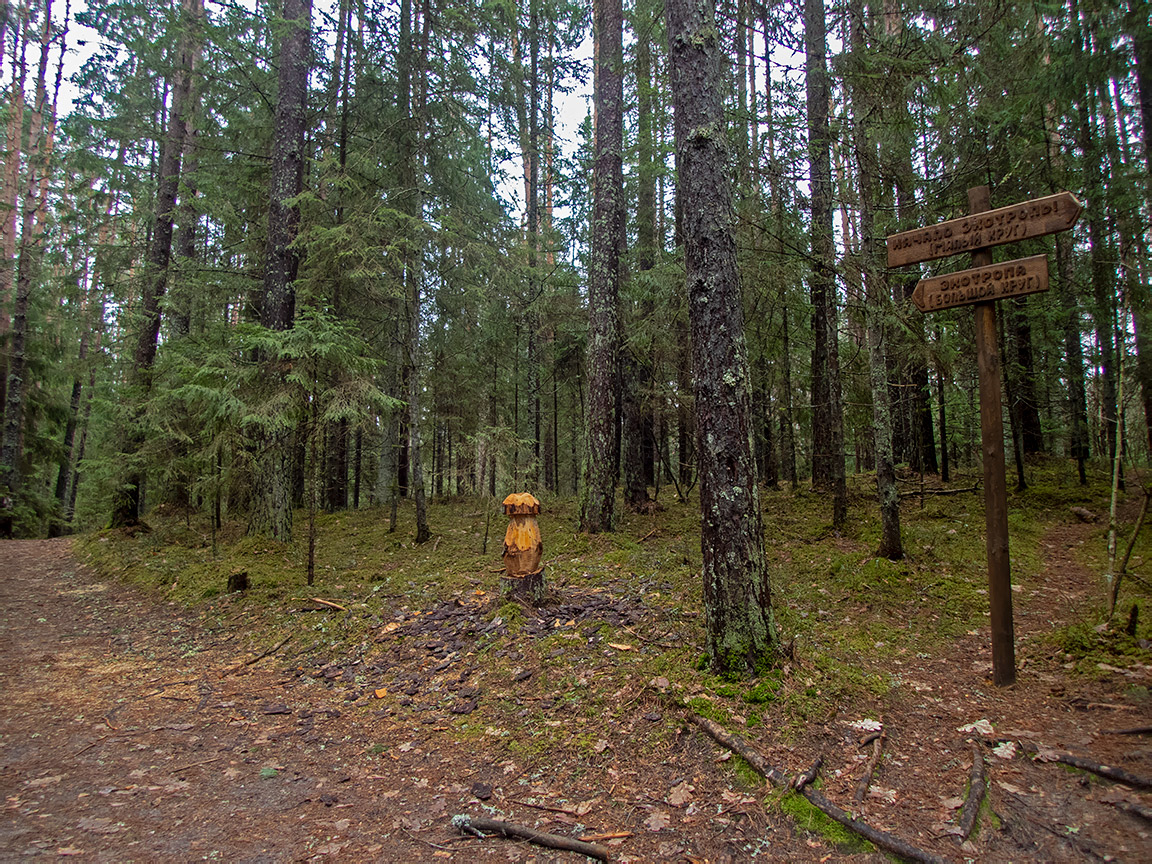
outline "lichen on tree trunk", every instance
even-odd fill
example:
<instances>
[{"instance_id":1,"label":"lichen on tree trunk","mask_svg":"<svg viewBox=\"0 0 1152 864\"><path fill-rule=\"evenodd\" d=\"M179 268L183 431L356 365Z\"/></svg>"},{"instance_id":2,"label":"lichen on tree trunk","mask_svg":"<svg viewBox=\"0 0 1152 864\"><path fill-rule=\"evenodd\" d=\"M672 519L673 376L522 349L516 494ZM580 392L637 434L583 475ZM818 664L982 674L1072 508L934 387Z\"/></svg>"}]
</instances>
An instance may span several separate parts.
<instances>
[{"instance_id":1,"label":"lichen on tree trunk","mask_svg":"<svg viewBox=\"0 0 1152 864\"><path fill-rule=\"evenodd\" d=\"M726 171L728 162L724 126L722 91L724 61L712 7L685 0L670 0L666 3L679 160L691 333L702 521L703 581L709 655L715 672L729 678L754 674L772 665L778 655L752 443L752 413L742 305L733 226L735 217Z\"/></svg>"}]
</instances>

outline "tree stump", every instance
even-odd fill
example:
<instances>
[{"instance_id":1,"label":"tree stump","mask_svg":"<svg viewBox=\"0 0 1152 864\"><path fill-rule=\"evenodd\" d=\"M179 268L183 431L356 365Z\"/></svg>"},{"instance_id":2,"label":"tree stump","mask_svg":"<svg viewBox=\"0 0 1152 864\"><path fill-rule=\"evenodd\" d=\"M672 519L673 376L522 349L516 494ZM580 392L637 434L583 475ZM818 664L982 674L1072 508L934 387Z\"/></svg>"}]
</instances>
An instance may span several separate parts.
<instances>
[{"instance_id":1,"label":"tree stump","mask_svg":"<svg viewBox=\"0 0 1152 864\"><path fill-rule=\"evenodd\" d=\"M248 590L248 574L246 570L238 569L233 571L229 574L227 591L230 593L237 592L242 592Z\"/></svg>"},{"instance_id":2,"label":"tree stump","mask_svg":"<svg viewBox=\"0 0 1152 864\"><path fill-rule=\"evenodd\" d=\"M542 564L543 546L537 518L540 511L540 502L528 493L513 493L503 500L503 510L511 519L504 538L503 553L505 573L502 579L502 591L506 596L518 598L534 606L543 602L545 592L544 569Z\"/></svg>"}]
</instances>

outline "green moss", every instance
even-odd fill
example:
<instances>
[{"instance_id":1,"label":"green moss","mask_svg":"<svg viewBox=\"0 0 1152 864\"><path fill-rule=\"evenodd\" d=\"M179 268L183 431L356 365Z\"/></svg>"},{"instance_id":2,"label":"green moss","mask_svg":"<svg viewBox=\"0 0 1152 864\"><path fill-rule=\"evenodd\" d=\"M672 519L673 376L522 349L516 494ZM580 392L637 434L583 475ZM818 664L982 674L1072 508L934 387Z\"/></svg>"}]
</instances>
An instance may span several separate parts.
<instances>
[{"instance_id":1,"label":"green moss","mask_svg":"<svg viewBox=\"0 0 1152 864\"><path fill-rule=\"evenodd\" d=\"M845 853L867 853L875 850L872 845L830 818L800 794L791 793L784 796L780 801L781 810L792 818L800 828L811 833L817 834L838 847Z\"/></svg>"}]
</instances>

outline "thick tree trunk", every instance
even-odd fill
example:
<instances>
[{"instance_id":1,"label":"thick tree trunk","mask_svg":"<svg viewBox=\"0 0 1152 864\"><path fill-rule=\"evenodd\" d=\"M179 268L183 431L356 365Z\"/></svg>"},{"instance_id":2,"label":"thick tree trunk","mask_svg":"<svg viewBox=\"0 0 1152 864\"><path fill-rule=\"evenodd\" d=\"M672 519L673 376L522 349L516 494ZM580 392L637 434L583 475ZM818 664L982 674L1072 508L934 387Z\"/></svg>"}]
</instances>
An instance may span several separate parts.
<instances>
[{"instance_id":1,"label":"thick tree trunk","mask_svg":"<svg viewBox=\"0 0 1152 864\"><path fill-rule=\"evenodd\" d=\"M701 485L703 578L709 656L715 673L730 677L756 674L775 663L778 645L774 622L752 443L752 418L742 303L733 232L734 215L729 185L722 96L724 62L712 7L687 0L667 0L666 8L680 173L678 195L682 200L696 409L698 467Z\"/></svg>"},{"instance_id":2,"label":"thick tree trunk","mask_svg":"<svg viewBox=\"0 0 1152 864\"><path fill-rule=\"evenodd\" d=\"M310 54L311 0L284 0L282 15L287 24L279 49L279 72L271 155L268 227L263 291L260 307L260 324L271 330L282 331L293 327L295 312L295 282L299 261L293 246L299 223L299 210L290 204L303 188L305 121ZM267 535L285 542L291 540L292 528L293 447L291 431L277 428L261 431L254 477L253 503L248 526L249 534ZM269 369L275 380L282 381L284 372L278 369Z\"/></svg>"},{"instance_id":3,"label":"thick tree trunk","mask_svg":"<svg viewBox=\"0 0 1152 864\"><path fill-rule=\"evenodd\" d=\"M839 530L846 522L847 510L842 405L838 350L838 319L834 275L833 215L831 187L828 74L826 56L825 8L823 0L805 0L806 96L809 132L808 147L811 177L811 251L813 262L810 290L813 306L812 396L813 400L813 483L818 487L831 489L833 496L833 526Z\"/></svg>"},{"instance_id":4,"label":"thick tree trunk","mask_svg":"<svg viewBox=\"0 0 1152 864\"><path fill-rule=\"evenodd\" d=\"M595 534L613 529L618 446L619 342L618 305L623 219L623 188L622 169L623 127L622 8L620 0L594 0L593 13L596 45L593 204L588 275L589 326L587 356L588 396L587 438L581 497L580 529Z\"/></svg>"}]
</instances>

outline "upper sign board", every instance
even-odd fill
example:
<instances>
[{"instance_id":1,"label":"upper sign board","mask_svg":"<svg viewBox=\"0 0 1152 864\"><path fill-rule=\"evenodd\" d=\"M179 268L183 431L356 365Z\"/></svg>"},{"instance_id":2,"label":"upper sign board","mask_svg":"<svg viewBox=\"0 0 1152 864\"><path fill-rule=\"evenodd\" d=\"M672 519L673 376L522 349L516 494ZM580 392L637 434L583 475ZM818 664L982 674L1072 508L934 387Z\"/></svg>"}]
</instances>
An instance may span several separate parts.
<instances>
[{"instance_id":1,"label":"upper sign board","mask_svg":"<svg viewBox=\"0 0 1152 864\"><path fill-rule=\"evenodd\" d=\"M920 311L925 312L1047 291L1049 287L1047 255L1038 255L1003 263L978 267L921 280L917 284L911 299Z\"/></svg>"},{"instance_id":2,"label":"upper sign board","mask_svg":"<svg viewBox=\"0 0 1152 864\"><path fill-rule=\"evenodd\" d=\"M1068 229L1074 224L1083 206L1071 192L1062 192L1056 194L943 222L933 226L898 233L887 238L887 266L894 267L934 260L982 248L1019 241Z\"/></svg>"}]
</instances>

